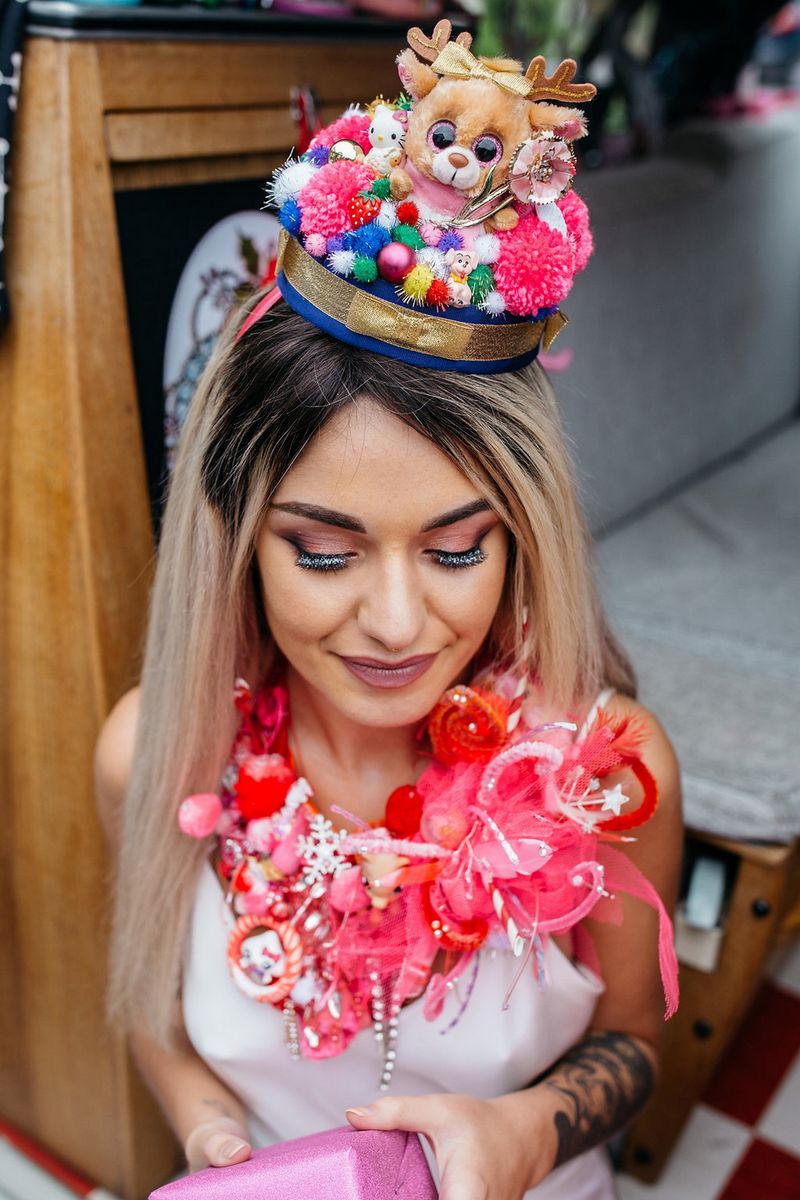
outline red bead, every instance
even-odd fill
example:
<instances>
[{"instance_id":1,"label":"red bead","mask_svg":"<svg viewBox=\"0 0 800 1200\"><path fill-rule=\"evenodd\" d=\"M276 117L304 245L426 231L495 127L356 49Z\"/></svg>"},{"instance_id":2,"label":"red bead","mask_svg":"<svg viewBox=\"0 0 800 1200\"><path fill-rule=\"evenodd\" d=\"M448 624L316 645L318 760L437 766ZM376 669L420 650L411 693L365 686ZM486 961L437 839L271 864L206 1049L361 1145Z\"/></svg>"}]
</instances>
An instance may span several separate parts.
<instances>
[{"instance_id":1,"label":"red bead","mask_svg":"<svg viewBox=\"0 0 800 1200\"><path fill-rule=\"evenodd\" d=\"M416 834L419 830L422 811L422 798L413 785L404 785L395 789L389 797L386 805L385 826L393 836L400 838L409 838Z\"/></svg>"},{"instance_id":2,"label":"red bead","mask_svg":"<svg viewBox=\"0 0 800 1200\"><path fill-rule=\"evenodd\" d=\"M256 779L243 768L240 772L236 787L237 801L239 810L245 821L271 816L282 807L289 789L295 779L295 774L286 763L272 770L262 778Z\"/></svg>"}]
</instances>

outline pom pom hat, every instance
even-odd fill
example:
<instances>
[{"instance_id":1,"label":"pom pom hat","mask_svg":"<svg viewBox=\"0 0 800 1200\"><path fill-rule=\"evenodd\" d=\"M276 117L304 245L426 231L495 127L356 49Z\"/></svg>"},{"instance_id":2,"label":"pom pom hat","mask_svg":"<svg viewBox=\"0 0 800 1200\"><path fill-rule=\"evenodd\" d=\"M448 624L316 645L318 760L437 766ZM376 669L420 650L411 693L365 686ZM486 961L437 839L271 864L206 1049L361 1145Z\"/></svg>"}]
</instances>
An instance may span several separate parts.
<instances>
[{"instance_id":1,"label":"pom pom hat","mask_svg":"<svg viewBox=\"0 0 800 1200\"><path fill-rule=\"evenodd\" d=\"M576 63L567 59L548 77L543 59L537 55L524 73L518 62L474 58L466 32L451 40L451 23L441 20L429 38L419 28L408 31L409 48L398 56L398 71L405 91L392 105L378 99L364 109L353 108L317 135L307 153L278 170L267 191L282 224L276 288L250 312L239 333L241 337L280 296L310 323L349 344L418 365L486 374L519 369L548 347L567 320L559 307L593 250L586 207L571 188L576 167L572 141L586 132L582 111L547 101L584 103L595 95L593 85L572 83ZM396 114L392 154L377 144L374 117L379 104L384 125Z\"/></svg>"}]
</instances>

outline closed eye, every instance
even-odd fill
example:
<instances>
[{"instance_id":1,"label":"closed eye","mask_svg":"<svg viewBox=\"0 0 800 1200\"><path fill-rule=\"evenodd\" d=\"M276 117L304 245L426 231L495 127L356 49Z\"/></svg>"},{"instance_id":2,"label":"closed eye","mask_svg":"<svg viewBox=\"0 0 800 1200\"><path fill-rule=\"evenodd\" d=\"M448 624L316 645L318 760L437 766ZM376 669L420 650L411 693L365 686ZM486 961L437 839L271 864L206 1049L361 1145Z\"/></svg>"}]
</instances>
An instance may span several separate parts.
<instances>
[{"instance_id":1,"label":"closed eye","mask_svg":"<svg viewBox=\"0 0 800 1200\"><path fill-rule=\"evenodd\" d=\"M440 550L433 550L429 552L441 566L452 569L457 569L471 567L482 563L488 557L479 544L465 551L451 552Z\"/></svg>"}]
</instances>

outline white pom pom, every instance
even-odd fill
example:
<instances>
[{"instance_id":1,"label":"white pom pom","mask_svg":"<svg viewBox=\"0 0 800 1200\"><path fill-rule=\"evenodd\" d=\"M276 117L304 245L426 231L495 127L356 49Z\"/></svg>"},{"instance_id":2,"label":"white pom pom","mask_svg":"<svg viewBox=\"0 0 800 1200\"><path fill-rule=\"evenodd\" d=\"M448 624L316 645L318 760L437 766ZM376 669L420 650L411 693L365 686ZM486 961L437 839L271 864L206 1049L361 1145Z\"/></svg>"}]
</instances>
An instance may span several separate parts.
<instances>
[{"instance_id":1,"label":"white pom pom","mask_svg":"<svg viewBox=\"0 0 800 1200\"><path fill-rule=\"evenodd\" d=\"M476 237L473 248L477 254L481 263L490 264L496 262L499 257L500 251L500 242L496 235L489 233L484 233Z\"/></svg>"},{"instance_id":2,"label":"white pom pom","mask_svg":"<svg viewBox=\"0 0 800 1200\"><path fill-rule=\"evenodd\" d=\"M333 272L342 276L350 276L353 272L355 256L354 251L344 250L332 251L328 258L328 262Z\"/></svg>"},{"instance_id":3,"label":"white pom pom","mask_svg":"<svg viewBox=\"0 0 800 1200\"><path fill-rule=\"evenodd\" d=\"M497 290L493 290L488 293L479 307L488 313L493 316L500 316L506 309L506 303L502 295Z\"/></svg>"},{"instance_id":4,"label":"white pom pom","mask_svg":"<svg viewBox=\"0 0 800 1200\"><path fill-rule=\"evenodd\" d=\"M445 260L445 253L434 247L426 247L417 251L417 262L427 265L433 272L436 278L446 280L449 274L449 268Z\"/></svg>"},{"instance_id":5,"label":"white pom pom","mask_svg":"<svg viewBox=\"0 0 800 1200\"><path fill-rule=\"evenodd\" d=\"M397 223L396 206L388 200L382 201L380 211L375 219L377 224L390 231Z\"/></svg>"},{"instance_id":6,"label":"white pom pom","mask_svg":"<svg viewBox=\"0 0 800 1200\"><path fill-rule=\"evenodd\" d=\"M276 173L271 182L267 187L267 199L269 204L280 207L289 199L296 199L302 189L316 173L319 168L309 161L295 161L288 163Z\"/></svg>"}]
</instances>

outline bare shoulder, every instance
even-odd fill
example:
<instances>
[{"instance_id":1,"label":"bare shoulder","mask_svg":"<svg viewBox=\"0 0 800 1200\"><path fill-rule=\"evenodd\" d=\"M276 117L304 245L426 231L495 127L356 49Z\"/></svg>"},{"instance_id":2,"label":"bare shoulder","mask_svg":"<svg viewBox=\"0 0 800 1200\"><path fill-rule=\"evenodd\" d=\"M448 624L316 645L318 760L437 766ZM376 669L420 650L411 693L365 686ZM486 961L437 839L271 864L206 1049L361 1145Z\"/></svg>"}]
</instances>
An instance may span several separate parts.
<instances>
[{"instance_id":1,"label":"bare shoulder","mask_svg":"<svg viewBox=\"0 0 800 1200\"><path fill-rule=\"evenodd\" d=\"M95 781L98 812L107 837L113 845L116 841L119 820L132 769L135 739L139 708L139 688L133 688L120 699L109 714L101 730L95 750Z\"/></svg>"},{"instance_id":2,"label":"bare shoulder","mask_svg":"<svg viewBox=\"0 0 800 1200\"><path fill-rule=\"evenodd\" d=\"M643 731L642 750L642 760L657 782L661 801L680 809L680 767L675 749L658 717L636 700L621 693L615 693L604 707L609 713L630 716L639 723Z\"/></svg>"}]
</instances>

